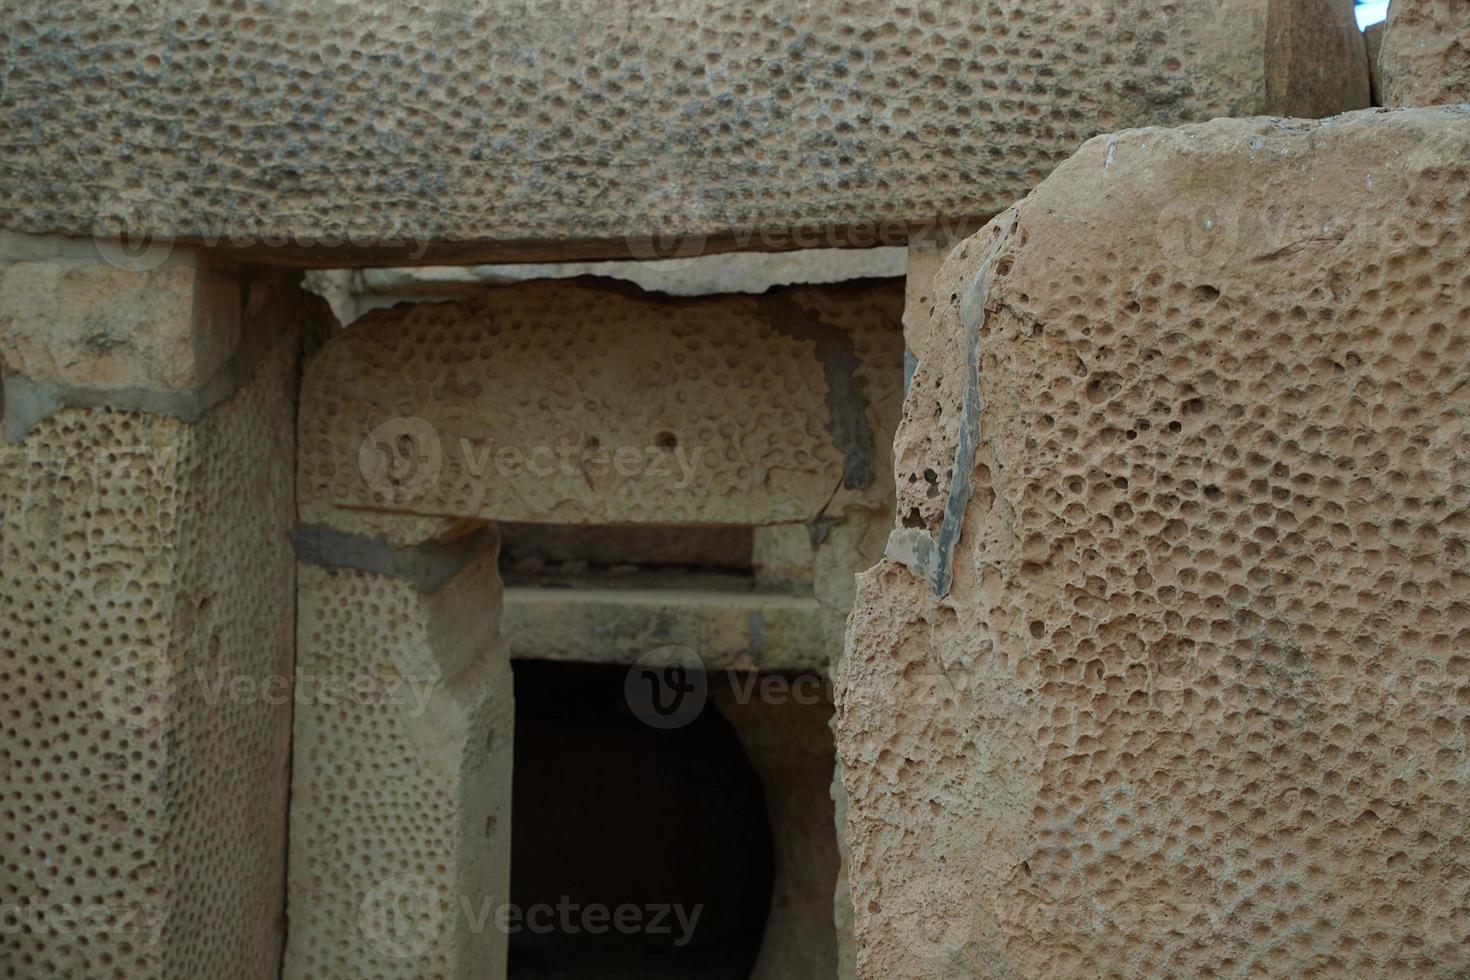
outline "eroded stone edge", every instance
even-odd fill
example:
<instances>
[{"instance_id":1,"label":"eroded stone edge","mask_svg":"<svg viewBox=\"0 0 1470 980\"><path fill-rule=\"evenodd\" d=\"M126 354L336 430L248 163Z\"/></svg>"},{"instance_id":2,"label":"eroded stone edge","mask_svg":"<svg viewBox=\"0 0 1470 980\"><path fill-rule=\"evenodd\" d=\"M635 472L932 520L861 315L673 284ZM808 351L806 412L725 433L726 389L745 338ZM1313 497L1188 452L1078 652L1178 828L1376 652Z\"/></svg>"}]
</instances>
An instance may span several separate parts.
<instances>
[{"instance_id":1,"label":"eroded stone edge","mask_svg":"<svg viewBox=\"0 0 1470 980\"><path fill-rule=\"evenodd\" d=\"M787 337L813 343L826 383L826 403L830 417L826 428L843 457L843 489L862 490L872 485L875 477L872 462L872 434L868 419L869 404L862 382L856 378L860 363L853 337L848 331L822 321L818 313L802 308L788 290L779 290L761 296L761 306L771 327Z\"/></svg>"},{"instance_id":2,"label":"eroded stone edge","mask_svg":"<svg viewBox=\"0 0 1470 980\"><path fill-rule=\"evenodd\" d=\"M982 401L979 385L981 338L992 268L1013 236L1018 218L1017 212L1013 209L1000 219L999 231L961 300L960 317L967 334L966 360L968 378L962 400L961 417L949 493L937 538L924 528L895 528L890 534L885 550L885 557L900 563L929 582L940 599L948 594L953 580L953 551L963 528L964 517L972 492L972 471L977 446L981 435L979 419Z\"/></svg>"},{"instance_id":3,"label":"eroded stone edge","mask_svg":"<svg viewBox=\"0 0 1470 980\"><path fill-rule=\"evenodd\" d=\"M430 542L411 547L396 546L381 540L362 536L317 524L298 526L292 535L298 561L329 569L348 569L376 574L408 582L419 592L426 595L434 594L483 554L485 543L495 537L495 530L488 525L447 543Z\"/></svg>"}]
</instances>

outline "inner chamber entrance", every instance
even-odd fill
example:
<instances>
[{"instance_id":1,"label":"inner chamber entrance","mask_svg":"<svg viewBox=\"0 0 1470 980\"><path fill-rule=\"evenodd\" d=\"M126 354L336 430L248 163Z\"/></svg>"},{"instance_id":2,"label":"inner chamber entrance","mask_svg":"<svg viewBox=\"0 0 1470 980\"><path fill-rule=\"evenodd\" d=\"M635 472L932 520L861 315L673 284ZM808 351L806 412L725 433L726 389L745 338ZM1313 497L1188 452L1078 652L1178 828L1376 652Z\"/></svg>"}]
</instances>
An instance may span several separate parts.
<instances>
[{"instance_id":1,"label":"inner chamber entrance","mask_svg":"<svg viewBox=\"0 0 1470 980\"><path fill-rule=\"evenodd\" d=\"M515 668L516 714L512 836L512 903L524 919L510 936L509 975L516 980L563 978L747 978L755 964L770 908L775 860L763 789L732 727L711 702L688 725L665 731L645 725L626 704L624 667L520 660Z\"/></svg>"}]
</instances>

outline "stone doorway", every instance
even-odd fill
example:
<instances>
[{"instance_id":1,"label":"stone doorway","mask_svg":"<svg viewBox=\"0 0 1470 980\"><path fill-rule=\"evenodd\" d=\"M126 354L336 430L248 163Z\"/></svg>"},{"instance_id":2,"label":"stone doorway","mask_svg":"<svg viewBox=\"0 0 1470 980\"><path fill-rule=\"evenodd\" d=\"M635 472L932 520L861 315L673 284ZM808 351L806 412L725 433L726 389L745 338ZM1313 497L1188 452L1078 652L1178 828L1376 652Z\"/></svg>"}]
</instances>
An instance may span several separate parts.
<instances>
[{"instance_id":1,"label":"stone doorway","mask_svg":"<svg viewBox=\"0 0 1470 980\"><path fill-rule=\"evenodd\" d=\"M630 709L624 696L626 670L616 666L520 661L515 664L516 710L510 898L520 917L509 939L508 976L513 980L564 980L616 978L700 978L704 980L746 980L755 964L770 909L775 860L762 781L747 758L735 729L710 702L687 724L671 730L649 727Z\"/></svg>"},{"instance_id":2,"label":"stone doorway","mask_svg":"<svg viewBox=\"0 0 1470 980\"><path fill-rule=\"evenodd\" d=\"M704 963L668 958L670 976L836 977L846 917L832 788L835 764L827 674L838 650L854 572L875 560L891 517L892 481L878 459L895 423L902 382L901 281L781 288L756 296L664 297L621 284L584 280L499 285L459 300L374 310L331 339L306 365L300 422L298 664L351 690L365 677L414 692L411 703L298 707L294 727L287 977L348 974L549 977L608 976L611 968L656 977L641 934L623 948L525 929L529 907L579 899L557 873L577 874L596 905L705 905L708 932L689 944ZM652 651L685 650L705 685L707 721L665 738L673 760L707 726L725 748L705 780L682 780L667 806L684 810L681 826L714 825L723 846L676 870L674 896L633 894L648 870L619 864L604 838L571 865L553 842L572 833L534 808L577 806L582 824L598 804L557 798L558 786L517 782L554 761L597 776L638 764L640 732L603 733L627 751L526 762L538 739L520 747L512 660L523 676L625 676ZM582 727L594 723L529 692L527 705ZM734 785L747 786L742 802L704 811Z\"/></svg>"}]
</instances>

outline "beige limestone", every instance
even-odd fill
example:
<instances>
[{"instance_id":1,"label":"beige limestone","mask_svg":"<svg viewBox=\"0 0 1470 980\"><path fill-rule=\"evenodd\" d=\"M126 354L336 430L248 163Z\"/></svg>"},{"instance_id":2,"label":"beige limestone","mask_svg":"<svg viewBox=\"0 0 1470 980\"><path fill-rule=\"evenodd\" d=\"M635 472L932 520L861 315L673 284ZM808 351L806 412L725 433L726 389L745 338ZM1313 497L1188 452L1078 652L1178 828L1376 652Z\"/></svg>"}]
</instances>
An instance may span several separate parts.
<instances>
[{"instance_id":1,"label":"beige limestone","mask_svg":"<svg viewBox=\"0 0 1470 980\"><path fill-rule=\"evenodd\" d=\"M766 524L834 519L848 506L886 506L892 495L885 450L901 392L901 286L894 282L798 287L763 294L678 300L599 281L577 280L493 286L471 300L375 311L341 334L307 365L302 396L300 494L303 522L375 534L388 513L440 520L469 518L556 523Z\"/></svg>"},{"instance_id":2,"label":"beige limestone","mask_svg":"<svg viewBox=\"0 0 1470 980\"><path fill-rule=\"evenodd\" d=\"M1016 201L1091 135L1123 127L1271 113L1318 116L1353 108L1359 63L1338 19L1348 0L1179 0L1165 5L1084 0L989 0L985 3L764 0L736 7L717 0L410 0L266 0L223 8L13 0L5 17L6 83L0 95L6 177L0 184L0 226L26 232L190 239L246 248L265 261L378 261L647 256L734 247L765 249L873 241L887 224L926 224L938 216L988 217ZM121 80L99 99L94 79Z\"/></svg>"},{"instance_id":3,"label":"beige limestone","mask_svg":"<svg viewBox=\"0 0 1470 980\"><path fill-rule=\"evenodd\" d=\"M1391 108L1470 103L1470 4L1462 0L1394 0L1390 5L1379 58L1384 104Z\"/></svg>"},{"instance_id":4,"label":"beige limestone","mask_svg":"<svg viewBox=\"0 0 1470 980\"><path fill-rule=\"evenodd\" d=\"M102 260L94 248L69 245L43 250L26 241L27 249L0 247L0 363L7 374L98 389L138 388L162 391L186 391L204 387L237 349L241 339L238 269L197 249L175 248L155 266L136 269Z\"/></svg>"},{"instance_id":5,"label":"beige limestone","mask_svg":"<svg viewBox=\"0 0 1470 980\"><path fill-rule=\"evenodd\" d=\"M929 237L915 241L909 246L906 273L905 302L903 317L903 328L906 351L915 358L927 341L935 306L933 294L934 279L949 252L961 239L954 239Z\"/></svg>"},{"instance_id":6,"label":"beige limestone","mask_svg":"<svg viewBox=\"0 0 1470 980\"><path fill-rule=\"evenodd\" d=\"M291 674L295 567L290 538L293 515L295 338L314 310L287 281L257 279L241 319L248 334L270 336L271 347L249 367L248 380L195 421L115 407L61 407L37 420L21 441L0 446L0 675L4 680L5 724L0 730L0 915L0 971L11 976L182 978L221 976L274 978L281 950L290 703L277 697ZM189 303L171 289L158 289L150 307L146 285L119 281L117 288L165 334L187 335ZM62 358L54 365L70 394L80 397L97 378L90 363ZM133 365L151 379L174 359L155 348L137 348ZM74 299L67 286L37 297L39 316ZM81 302L97 280L82 275Z\"/></svg>"},{"instance_id":7,"label":"beige limestone","mask_svg":"<svg viewBox=\"0 0 1470 980\"><path fill-rule=\"evenodd\" d=\"M837 976L837 934L834 928L831 899L840 869L832 803L827 791L835 755L828 723L833 709L824 696L814 704L804 688L798 700L771 701L745 695L739 687L716 689L716 706L735 728L747 757L762 782L774 847L775 872L770 911L751 980L830 980Z\"/></svg>"},{"instance_id":8,"label":"beige limestone","mask_svg":"<svg viewBox=\"0 0 1470 980\"><path fill-rule=\"evenodd\" d=\"M364 311L406 301L469 295L482 286L538 278L606 277L632 283L644 290L678 296L701 296L730 293L762 293L774 286L841 282L861 278L892 278L904 275L906 254L904 246L864 248L811 248L797 251L724 253L669 260L543 263L434 267L413 267L355 270L352 285L358 310Z\"/></svg>"},{"instance_id":9,"label":"beige limestone","mask_svg":"<svg viewBox=\"0 0 1470 980\"><path fill-rule=\"evenodd\" d=\"M459 543L463 555L436 554L429 578L410 579L331 562L368 562L347 547L334 556L322 546L299 569L298 670L318 692L299 700L295 710L287 909L291 926L284 973L287 980L328 977L503 978L507 935L495 915L509 900L510 794L514 714L510 665L500 638L500 588L493 531Z\"/></svg>"},{"instance_id":10,"label":"beige limestone","mask_svg":"<svg viewBox=\"0 0 1470 980\"><path fill-rule=\"evenodd\" d=\"M1092 141L1025 200L955 251L939 276L940 314L919 362L897 439L898 517L887 560L862 577L838 691L838 749L849 802L847 830L861 977L1462 976L1470 969L1470 820L1462 801L1470 709L1470 366L1470 108L1353 113L1328 122L1223 120L1184 129L1131 131Z\"/></svg>"},{"instance_id":11,"label":"beige limestone","mask_svg":"<svg viewBox=\"0 0 1470 980\"><path fill-rule=\"evenodd\" d=\"M818 602L813 597L765 592L730 592L708 589L598 588L575 589L522 587L507 590L503 622L512 657L592 663L632 664L650 650L677 645L697 652L708 670L813 670L825 673L833 650L840 642Z\"/></svg>"}]
</instances>

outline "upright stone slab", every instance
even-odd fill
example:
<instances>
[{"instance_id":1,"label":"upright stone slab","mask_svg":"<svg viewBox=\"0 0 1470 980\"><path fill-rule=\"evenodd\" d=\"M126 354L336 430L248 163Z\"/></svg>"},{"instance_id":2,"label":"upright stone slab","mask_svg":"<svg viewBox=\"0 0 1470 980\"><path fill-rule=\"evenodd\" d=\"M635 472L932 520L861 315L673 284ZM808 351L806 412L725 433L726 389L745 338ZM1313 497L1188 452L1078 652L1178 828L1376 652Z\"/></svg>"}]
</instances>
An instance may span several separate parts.
<instances>
[{"instance_id":1,"label":"upright stone slab","mask_svg":"<svg viewBox=\"0 0 1470 980\"><path fill-rule=\"evenodd\" d=\"M1366 74L1348 0L1175 0L1165 4L1095 0L918 0L912 3L757 0L734 8L724 0L354 0L264 0L245 7L11 0L3 26L6 82L0 93L1 227L36 233L150 235L253 247L267 261L323 262L328 251L370 261L686 256L710 249L776 249L903 242L904 228L944 217L988 217L1020 198L1091 135L1120 128L1264 114L1319 117L1366 105ZM98 99L94 79L127 78Z\"/></svg>"},{"instance_id":2,"label":"upright stone slab","mask_svg":"<svg viewBox=\"0 0 1470 980\"><path fill-rule=\"evenodd\" d=\"M499 911L510 901L510 797L514 714L511 671L500 637L500 585L495 532L486 528L449 543L400 549L314 526L299 535L299 680L293 756L288 910L291 926L284 975L289 980L324 977L499 978L505 975L507 932Z\"/></svg>"},{"instance_id":3,"label":"upright stone slab","mask_svg":"<svg viewBox=\"0 0 1470 980\"><path fill-rule=\"evenodd\" d=\"M1378 58L1385 103L1390 108L1470 103L1470 4L1460 0L1392 0Z\"/></svg>"},{"instance_id":4,"label":"upright stone slab","mask_svg":"<svg viewBox=\"0 0 1470 980\"><path fill-rule=\"evenodd\" d=\"M0 356L5 361L5 441L0 451L0 665L5 691L0 746L0 971L13 976L274 978L284 937L282 921L294 596L294 382L298 329L321 312L288 281L215 266L201 253L178 249L141 269L105 263L89 243L10 240L0 272Z\"/></svg>"},{"instance_id":5,"label":"upright stone slab","mask_svg":"<svg viewBox=\"0 0 1470 980\"><path fill-rule=\"evenodd\" d=\"M847 830L862 977L1263 975L1460 976L1470 969L1470 814L1463 805L1470 720L1470 275L1470 108L1351 114L1325 122L1238 120L1096 138L1031 195L953 253L938 276L939 319L920 358L897 440L898 517L885 562L861 578L838 696L838 749L849 802Z\"/></svg>"}]
</instances>

